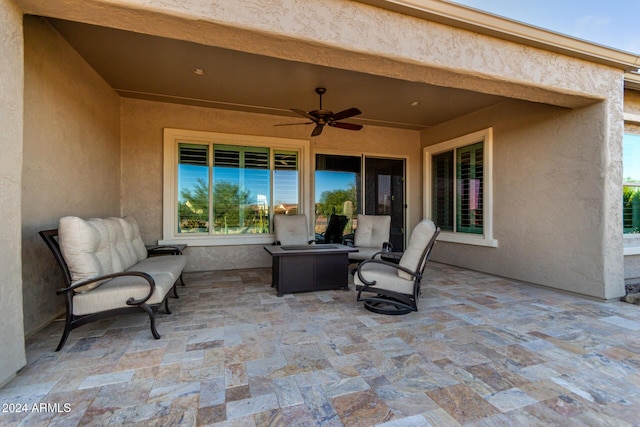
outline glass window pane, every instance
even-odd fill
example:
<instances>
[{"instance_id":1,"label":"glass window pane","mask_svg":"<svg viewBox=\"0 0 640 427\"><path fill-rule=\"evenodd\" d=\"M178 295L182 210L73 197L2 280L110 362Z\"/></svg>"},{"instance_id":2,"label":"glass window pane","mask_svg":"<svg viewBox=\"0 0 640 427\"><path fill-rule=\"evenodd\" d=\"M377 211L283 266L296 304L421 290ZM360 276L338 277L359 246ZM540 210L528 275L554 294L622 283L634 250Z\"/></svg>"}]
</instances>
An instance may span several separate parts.
<instances>
[{"instance_id":1,"label":"glass window pane","mask_svg":"<svg viewBox=\"0 0 640 427\"><path fill-rule=\"evenodd\" d=\"M209 229L209 188L208 145L185 144L181 143L179 147L178 184L178 233L207 233Z\"/></svg>"},{"instance_id":2,"label":"glass window pane","mask_svg":"<svg viewBox=\"0 0 640 427\"><path fill-rule=\"evenodd\" d=\"M625 134L623 141L623 178L625 182L629 182L640 183L640 135Z\"/></svg>"},{"instance_id":3,"label":"glass window pane","mask_svg":"<svg viewBox=\"0 0 640 427\"><path fill-rule=\"evenodd\" d=\"M483 230L483 143L479 143L457 149L457 220L456 231L477 234L482 234Z\"/></svg>"},{"instance_id":4,"label":"glass window pane","mask_svg":"<svg viewBox=\"0 0 640 427\"><path fill-rule=\"evenodd\" d=\"M432 156L432 216L433 220L442 230L453 231L453 218L454 182L453 175L454 167L453 160L454 156L453 151L449 151Z\"/></svg>"},{"instance_id":5,"label":"glass window pane","mask_svg":"<svg viewBox=\"0 0 640 427\"><path fill-rule=\"evenodd\" d=\"M297 214L299 211L299 187L298 154L295 152L274 152L274 159L273 186L274 208L274 214Z\"/></svg>"},{"instance_id":6,"label":"glass window pane","mask_svg":"<svg viewBox=\"0 0 640 427\"><path fill-rule=\"evenodd\" d=\"M624 233L640 233L640 187L630 186L623 186L623 227Z\"/></svg>"},{"instance_id":7,"label":"glass window pane","mask_svg":"<svg viewBox=\"0 0 640 427\"><path fill-rule=\"evenodd\" d=\"M213 188L213 217L214 221L213 234L246 234L269 233L269 199L270 189L269 148L221 146L214 147Z\"/></svg>"}]
</instances>

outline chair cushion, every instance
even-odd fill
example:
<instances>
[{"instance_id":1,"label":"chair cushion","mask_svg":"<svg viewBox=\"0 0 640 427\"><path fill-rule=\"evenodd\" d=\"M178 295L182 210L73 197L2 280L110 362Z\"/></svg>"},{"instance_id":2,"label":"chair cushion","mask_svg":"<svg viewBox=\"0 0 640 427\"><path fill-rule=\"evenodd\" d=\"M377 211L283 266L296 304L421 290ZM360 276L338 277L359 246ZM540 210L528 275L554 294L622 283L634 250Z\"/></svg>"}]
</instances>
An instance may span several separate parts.
<instances>
[{"instance_id":1,"label":"chair cushion","mask_svg":"<svg viewBox=\"0 0 640 427\"><path fill-rule=\"evenodd\" d=\"M373 247L378 248L378 250L382 249L382 245L389 240L390 226L391 217L387 215L365 215L359 214L357 217L357 226L354 238L354 245L357 247Z\"/></svg>"},{"instance_id":2,"label":"chair cushion","mask_svg":"<svg viewBox=\"0 0 640 427\"><path fill-rule=\"evenodd\" d=\"M306 215L302 214L296 215L274 215L274 222L275 240L280 242L281 245L303 245L308 244L309 240L308 227Z\"/></svg>"},{"instance_id":3,"label":"chair cushion","mask_svg":"<svg viewBox=\"0 0 640 427\"><path fill-rule=\"evenodd\" d=\"M368 281L376 281L376 285L372 287L373 289L377 288L391 290L402 294L413 295L414 291L414 280L408 280L399 276L397 268L384 264L373 262L362 264L359 268L364 279ZM356 273L354 278L354 283L357 285L364 285Z\"/></svg>"},{"instance_id":4,"label":"chair cushion","mask_svg":"<svg viewBox=\"0 0 640 427\"><path fill-rule=\"evenodd\" d=\"M412 271L418 271L422 267L418 265L427 245L431 239L436 230L436 227L432 220L425 219L418 223L411 234L408 246L405 250L399 262L400 265ZM410 274L398 269L397 274L401 277L408 280L412 278Z\"/></svg>"}]
</instances>

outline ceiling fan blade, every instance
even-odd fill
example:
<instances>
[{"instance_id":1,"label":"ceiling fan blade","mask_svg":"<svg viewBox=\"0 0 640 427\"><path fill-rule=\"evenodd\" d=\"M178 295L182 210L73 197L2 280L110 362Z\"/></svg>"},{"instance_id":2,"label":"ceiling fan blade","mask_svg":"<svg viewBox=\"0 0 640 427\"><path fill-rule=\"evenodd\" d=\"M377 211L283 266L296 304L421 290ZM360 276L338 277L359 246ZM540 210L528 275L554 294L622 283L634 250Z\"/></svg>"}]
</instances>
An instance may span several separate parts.
<instances>
[{"instance_id":1,"label":"ceiling fan blade","mask_svg":"<svg viewBox=\"0 0 640 427\"><path fill-rule=\"evenodd\" d=\"M342 129L353 130L357 131L363 128L363 125L348 123L337 122L336 122L329 123L330 126Z\"/></svg>"},{"instance_id":2,"label":"ceiling fan blade","mask_svg":"<svg viewBox=\"0 0 640 427\"><path fill-rule=\"evenodd\" d=\"M356 108L351 108L344 110L337 113L333 114L332 119L335 121L341 120L361 114L360 110Z\"/></svg>"},{"instance_id":3,"label":"ceiling fan blade","mask_svg":"<svg viewBox=\"0 0 640 427\"><path fill-rule=\"evenodd\" d=\"M304 125L313 124L313 122L302 122L298 123L290 123L278 124L274 124L274 126L287 126L300 125Z\"/></svg>"},{"instance_id":4,"label":"ceiling fan blade","mask_svg":"<svg viewBox=\"0 0 640 427\"><path fill-rule=\"evenodd\" d=\"M311 135L312 137L320 135L322 132L324 125L320 124L318 124L314 129Z\"/></svg>"},{"instance_id":5,"label":"ceiling fan blade","mask_svg":"<svg viewBox=\"0 0 640 427\"><path fill-rule=\"evenodd\" d=\"M300 115L313 121L313 122L317 122L318 119L310 114L302 110L293 108L290 110Z\"/></svg>"}]
</instances>

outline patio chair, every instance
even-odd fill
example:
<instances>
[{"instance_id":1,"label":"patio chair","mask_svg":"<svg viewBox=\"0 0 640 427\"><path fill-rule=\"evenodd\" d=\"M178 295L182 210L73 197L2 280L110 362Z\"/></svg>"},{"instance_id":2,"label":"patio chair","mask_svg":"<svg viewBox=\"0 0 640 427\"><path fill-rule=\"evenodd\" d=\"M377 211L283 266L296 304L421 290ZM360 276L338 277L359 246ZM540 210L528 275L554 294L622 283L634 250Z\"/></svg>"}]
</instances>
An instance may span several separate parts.
<instances>
[{"instance_id":1,"label":"patio chair","mask_svg":"<svg viewBox=\"0 0 640 427\"><path fill-rule=\"evenodd\" d=\"M273 216L275 237L274 245L306 245L315 242L315 239L309 239L307 216L304 214L291 215L279 214Z\"/></svg>"},{"instance_id":2,"label":"patio chair","mask_svg":"<svg viewBox=\"0 0 640 427\"><path fill-rule=\"evenodd\" d=\"M343 243L343 231L348 222L347 216L343 215L331 214L329 218L328 224L324 234L316 234L316 243Z\"/></svg>"},{"instance_id":3,"label":"patio chair","mask_svg":"<svg viewBox=\"0 0 640 427\"><path fill-rule=\"evenodd\" d=\"M418 310L417 304L421 291L420 286L426 264L440 230L431 220L422 220L414 229L411 235L408 246L398 264L378 259L365 260L359 264L354 277L357 294L357 301L363 301L366 309L376 313L392 315L406 314Z\"/></svg>"},{"instance_id":4,"label":"patio chair","mask_svg":"<svg viewBox=\"0 0 640 427\"><path fill-rule=\"evenodd\" d=\"M391 217L387 215L367 215L359 214L357 217L357 228L356 228L353 241L345 240L345 244L356 247L359 251L348 254L350 262L360 262L374 257L384 249L386 250L391 248L391 243L389 242Z\"/></svg>"}]
</instances>

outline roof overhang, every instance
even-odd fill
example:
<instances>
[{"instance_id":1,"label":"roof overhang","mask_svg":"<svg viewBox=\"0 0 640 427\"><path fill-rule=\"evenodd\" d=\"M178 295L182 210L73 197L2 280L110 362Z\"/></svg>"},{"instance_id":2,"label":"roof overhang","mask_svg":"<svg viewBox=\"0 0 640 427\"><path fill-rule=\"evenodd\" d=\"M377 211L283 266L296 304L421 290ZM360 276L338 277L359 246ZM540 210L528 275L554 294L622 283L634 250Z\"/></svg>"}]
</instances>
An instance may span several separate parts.
<instances>
[{"instance_id":1,"label":"roof overhang","mask_svg":"<svg viewBox=\"0 0 640 427\"><path fill-rule=\"evenodd\" d=\"M640 74L638 73L627 72L625 75L624 83L625 88L640 91Z\"/></svg>"},{"instance_id":2,"label":"roof overhang","mask_svg":"<svg viewBox=\"0 0 640 427\"><path fill-rule=\"evenodd\" d=\"M494 37L597 63L621 69L627 72L637 70L640 66L640 56L576 38L468 7L451 3L443 0L355 0L361 3L370 5L411 16Z\"/></svg>"}]
</instances>

